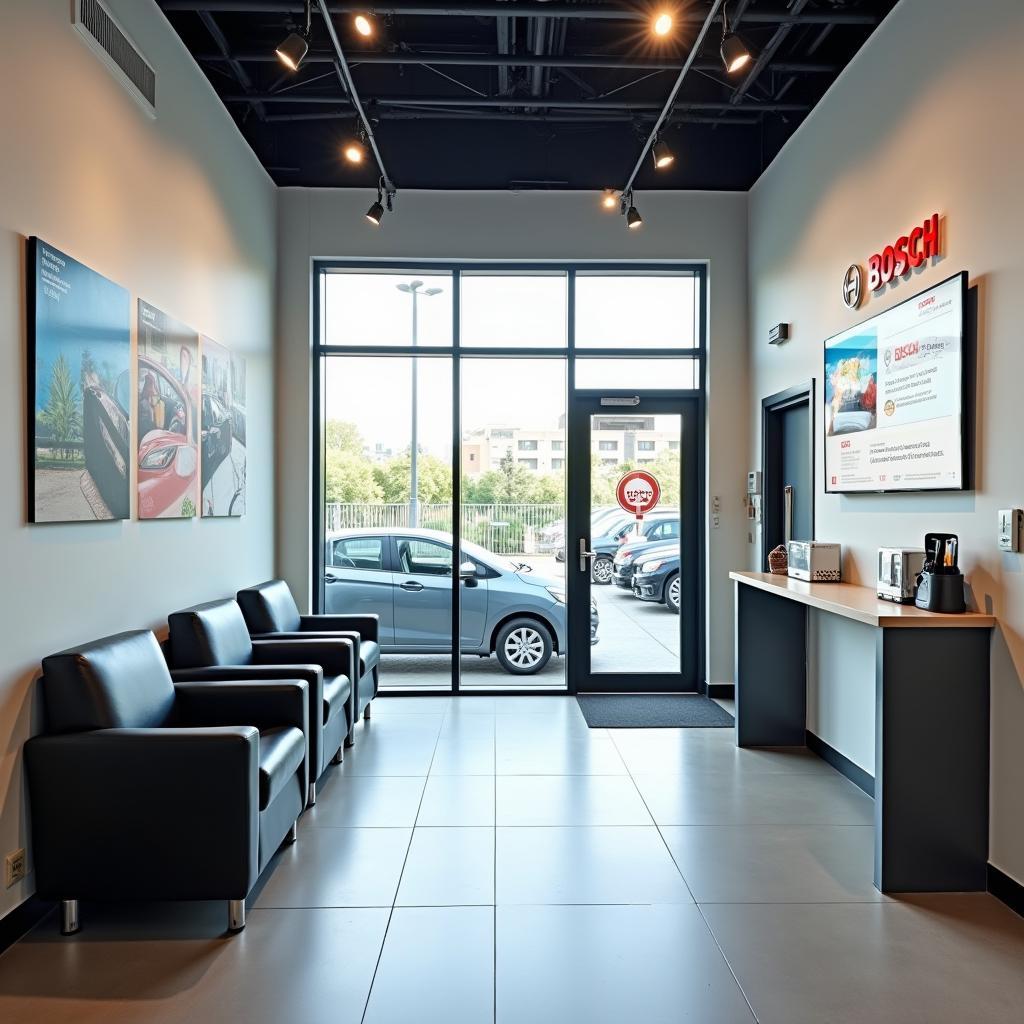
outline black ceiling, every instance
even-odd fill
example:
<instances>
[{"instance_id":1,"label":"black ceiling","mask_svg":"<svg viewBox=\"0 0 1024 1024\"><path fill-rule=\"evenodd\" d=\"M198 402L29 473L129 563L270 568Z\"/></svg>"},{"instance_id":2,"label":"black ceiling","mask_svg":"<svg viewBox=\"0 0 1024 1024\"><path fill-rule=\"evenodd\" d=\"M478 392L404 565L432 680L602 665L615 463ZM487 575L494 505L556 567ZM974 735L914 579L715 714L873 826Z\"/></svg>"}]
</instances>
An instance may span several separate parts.
<instances>
[{"instance_id":1,"label":"black ceiling","mask_svg":"<svg viewBox=\"0 0 1024 1024\"><path fill-rule=\"evenodd\" d=\"M417 0L384 6L329 0L328 6L357 94L373 127L388 177L398 189L617 188L624 187L715 0L644 0L634 3L510 0L434 3ZM725 72L718 52L722 33L720 17L711 25L676 98L662 134L678 158L670 168L656 172L649 158L641 165L635 188L746 190L755 180L898 0L726 0L730 20L756 59L732 77ZM273 53L289 31L304 28L304 0L156 0L231 112L259 159L279 185L374 187L379 173L372 159L357 168L341 159L341 145L356 134L356 113L325 25L314 1L310 55L297 73L286 71ZM676 24L667 39L656 39L649 27L655 11L672 10ZM376 33L366 40L354 30L353 17L371 11Z\"/></svg>"}]
</instances>

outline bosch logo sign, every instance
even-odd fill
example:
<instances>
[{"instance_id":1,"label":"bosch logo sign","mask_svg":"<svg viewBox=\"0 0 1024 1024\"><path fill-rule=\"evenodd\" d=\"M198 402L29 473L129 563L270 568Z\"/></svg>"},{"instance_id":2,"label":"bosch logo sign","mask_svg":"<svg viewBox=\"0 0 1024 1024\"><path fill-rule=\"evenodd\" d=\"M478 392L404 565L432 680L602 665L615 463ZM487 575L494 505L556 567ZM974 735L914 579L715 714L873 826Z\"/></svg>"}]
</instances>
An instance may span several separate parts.
<instances>
[{"instance_id":1,"label":"bosch logo sign","mask_svg":"<svg viewBox=\"0 0 1024 1024\"><path fill-rule=\"evenodd\" d=\"M940 216L936 212L925 221L869 257L866 262L867 288L869 292L878 291L895 279L906 275L923 265L925 261L940 255ZM846 271L843 281L843 297L846 307L857 309L863 297L863 281L864 273L859 265L853 264Z\"/></svg>"},{"instance_id":2,"label":"bosch logo sign","mask_svg":"<svg viewBox=\"0 0 1024 1024\"><path fill-rule=\"evenodd\" d=\"M843 301L850 309L856 309L860 304L862 292L862 272L860 266L853 264L847 270L843 282Z\"/></svg>"}]
</instances>

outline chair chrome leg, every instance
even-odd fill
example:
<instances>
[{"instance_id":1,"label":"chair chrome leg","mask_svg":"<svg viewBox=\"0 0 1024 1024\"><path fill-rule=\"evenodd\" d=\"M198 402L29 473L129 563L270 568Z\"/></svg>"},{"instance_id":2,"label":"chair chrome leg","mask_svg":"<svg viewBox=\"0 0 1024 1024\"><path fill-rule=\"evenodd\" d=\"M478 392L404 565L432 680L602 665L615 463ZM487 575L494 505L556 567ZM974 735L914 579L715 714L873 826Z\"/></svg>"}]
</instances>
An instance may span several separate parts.
<instances>
[{"instance_id":1,"label":"chair chrome leg","mask_svg":"<svg viewBox=\"0 0 1024 1024\"><path fill-rule=\"evenodd\" d=\"M307 806L314 806L316 802L316 782L310 782L308 790L308 797Z\"/></svg>"},{"instance_id":2,"label":"chair chrome leg","mask_svg":"<svg viewBox=\"0 0 1024 1024\"><path fill-rule=\"evenodd\" d=\"M79 911L79 904L77 899L61 900L61 935L70 935L74 934L80 930Z\"/></svg>"},{"instance_id":3,"label":"chair chrome leg","mask_svg":"<svg viewBox=\"0 0 1024 1024\"><path fill-rule=\"evenodd\" d=\"M332 758L331 763L337 765L343 764L344 758L344 743L338 749L336 753Z\"/></svg>"},{"instance_id":4,"label":"chair chrome leg","mask_svg":"<svg viewBox=\"0 0 1024 1024\"><path fill-rule=\"evenodd\" d=\"M228 930L231 932L238 932L245 928L246 920L246 909L244 900L228 900Z\"/></svg>"},{"instance_id":5,"label":"chair chrome leg","mask_svg":"<svg viewBox=\"0 0 1024 1024\"><path fill-rule=\"evenodd\" d=\"M369 701L364 708L363 717L365 721L369 721L371 717L371 709L372 701Z\"/></svg>"},{"instance_id":6,"label":"chair chrome leg","mask_svg":"<svg viewBox=\"0 0 1024 1024\"><path fill-rule=\"evenodd\" d=\"M354 747L355 739L354 726L353 729L349 731L344 741L344 747L349 748Z\"/></svg>"},{"instance_id":7,"label":"chair chrome leg","mask_svg":"<svg viewBox=\"0 0 1024 1024\"><path fill-rule=\"evenodd\" d=\"M294 821L287 834L285 840L287 844L294 844L297 840L297 820Z\"/></svg>"}]
</instances>

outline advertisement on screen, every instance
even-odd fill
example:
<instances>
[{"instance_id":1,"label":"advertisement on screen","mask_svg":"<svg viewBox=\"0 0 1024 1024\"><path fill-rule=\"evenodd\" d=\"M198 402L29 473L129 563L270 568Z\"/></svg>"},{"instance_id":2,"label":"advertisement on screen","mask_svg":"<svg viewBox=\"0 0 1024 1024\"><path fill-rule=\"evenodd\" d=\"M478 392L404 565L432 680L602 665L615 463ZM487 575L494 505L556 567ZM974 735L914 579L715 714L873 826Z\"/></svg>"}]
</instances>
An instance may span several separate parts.
<instances>
[{"instance_id":1,"label":"advertisement on screen","mask_svg":"<svg viewBox=\"0 0 1024 1024\"><path fill-rule=\"evenodd\" d=\"M828 340L825 344L824 406L826 492L832 492L963 489L963 327L966 274L962 273Z\"/></svg>"}]
</instances>

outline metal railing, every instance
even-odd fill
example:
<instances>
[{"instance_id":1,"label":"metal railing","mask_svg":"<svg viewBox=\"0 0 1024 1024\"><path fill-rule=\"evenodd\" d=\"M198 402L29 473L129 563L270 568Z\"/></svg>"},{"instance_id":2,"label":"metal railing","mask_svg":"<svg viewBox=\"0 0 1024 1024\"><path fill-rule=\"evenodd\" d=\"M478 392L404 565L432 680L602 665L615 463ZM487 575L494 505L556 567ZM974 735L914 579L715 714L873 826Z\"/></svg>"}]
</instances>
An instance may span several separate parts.
<instances>
[{"instance_id":1,"label":"metal railing","mask_svg":"<svg viewBox=\"0 0 1024 1024\"><path fill-rule=\"evenodd\" d=\"M564 541L560 527L564 516L562 503L466 503L461 506L461 536L499 554L529 554L551 552L562 546ZM409 503L328 503L325 507L325 520L327 533L348 529L381 528L407 528L409 524ZM452 533L453 505L449 503L419 504L419 527Z\"/></svg>"}]
</instances>

